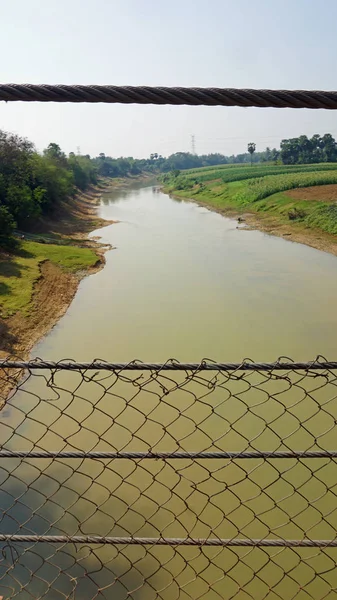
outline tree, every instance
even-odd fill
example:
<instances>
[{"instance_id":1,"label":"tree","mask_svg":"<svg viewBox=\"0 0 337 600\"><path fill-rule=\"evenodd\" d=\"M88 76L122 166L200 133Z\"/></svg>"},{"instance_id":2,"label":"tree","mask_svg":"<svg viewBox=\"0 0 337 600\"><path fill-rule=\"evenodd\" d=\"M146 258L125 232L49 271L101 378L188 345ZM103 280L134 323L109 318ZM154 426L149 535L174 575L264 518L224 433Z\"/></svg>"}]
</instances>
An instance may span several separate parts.
<instances>
[{"instance_id":1,"label":"tree","mask_svg":"<svg viewBox=\"0 0 337 600\"><path fill-rule=\"evenodd\" d=\"M12 216L7 207L0 205L0 247L6 248L10 248L13 244L11 243L12 239L14 241L13 237L14 230L16 225Z\"/></svg>"},{"instance_id":2,"label":"tree","mask_svg":"<svg viewBox=\"0 0 337 600\"><path fill-rule=\"evenodd\" d=\"M55 143L50 143L47 148L47 149L44 150L44 155L53 160L57 162L61 165L65 167L67 166L67 161L65 153L61 151L61 149L59 145Z\"/></svg>"},{"instance_id":3,"label":"tree","mask_svg":"<svg viewBox=\"0 0 337 600\"><path fill-rule=\"evenodd\" d=\"M299 162L300 146L299 148L298 138L291 138L289 139L283 139L280 144L281 150L281 157L283 164L296 164Z\"/></svg>"},{"instance_id":4,"label":"tree","mask_svg":"<svg viewBox=\"0 0 337 600\"><path fill-rule=\"evenodd\" d=\"M280 152L274 148L271 150L270 159L270 160L274 162L276 165L277 160L278 160Z\"/></svg>"},{"instance_id":5,"label":"tree","mask_svg":"<svg viewBox=\"0 0 337 600\"><path fill-rule=\"evenodd\" d=\"M28 222L30 222L41 214L41 210L39 200L39 196L34 194L28 185L22 185L10 184L6 191L6 197L4 203L7 207L20 228Z\"/></svg>"},{"instance_id":6,"label":"tree","mask_svg":"<svg viewBox=\"0 0 337 600\"><path fill-rule=\"evenodd\" d=\"M256 148L256 144L251 142L252 143L248 143L248 151L250 154L250 160L252 166L252 161L253 153L255 152Z\"/></svg>"},{"instance_id":7,"label":"tree","mask_svg":"<svg viewBox=\"0 0 337 600\"><path fill-rule=\"evenodd\" d=\"M283 164L301 164L327 162L333 162L337 160L337 147L336 142L332 135L328 133L323 135L322 137L318 134L314 134L310 140L307 136L302 135L297 138L285 139L281 141L281 157Z\"/></svg>"},{"instance_id":8,"label":"tree","mask_svg":"<svg viewBox=\"0 0 337 600\"><path fill-rule=\"evenodd\" d=\"M336 144L335 140L332 135L328 133L329 134L324 134L321 139L323 152L323 160L327 162L331 162L336 161L337 157L337 151Z\"/></svg>"},{"instance_id":9,"label":"tree","mask_svg":"<svg viewBox=\"0 0 337 600\"><path fill-rule=\"evenodd\" d=\"M269 162L271 159L271 149L268 147L266 147L265 154L264 158L266 162Z\"/></svg>"}]
</instances>

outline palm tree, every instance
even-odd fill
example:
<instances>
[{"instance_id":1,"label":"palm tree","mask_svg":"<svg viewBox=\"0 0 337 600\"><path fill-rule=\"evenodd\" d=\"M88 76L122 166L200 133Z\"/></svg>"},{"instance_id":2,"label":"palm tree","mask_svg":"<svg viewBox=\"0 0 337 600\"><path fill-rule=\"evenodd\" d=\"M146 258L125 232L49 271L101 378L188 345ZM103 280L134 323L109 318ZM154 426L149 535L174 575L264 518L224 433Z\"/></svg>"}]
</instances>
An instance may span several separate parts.
<instances>
[{"instance_id":1,"label":"palm tree","mask_svg":"<svg viewBox=\"0 0 337 600\"><path fill-rule=\"evenodd\" d=\"M256 144L254 143L248 143L248 152L250 153L251 157L251 167L252 165L252 156L256 149Z\"/></svg>"}]
</instances>

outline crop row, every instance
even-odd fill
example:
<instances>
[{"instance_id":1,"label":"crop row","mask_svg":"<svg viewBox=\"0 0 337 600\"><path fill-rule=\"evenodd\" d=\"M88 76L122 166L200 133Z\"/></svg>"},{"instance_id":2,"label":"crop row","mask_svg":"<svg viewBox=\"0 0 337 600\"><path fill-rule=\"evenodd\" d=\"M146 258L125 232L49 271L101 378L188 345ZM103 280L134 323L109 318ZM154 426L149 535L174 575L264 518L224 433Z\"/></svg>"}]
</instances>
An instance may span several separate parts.
<instances>
[{"instance_id":1,"label":"crop row","mask_svg":"<svg viewBox=\"0 0 337 600\"><path fill-rule=\"evenodd\" d=\"M208 171L216 170L220 169L223 170L231 168L247 168L247 163L242 163L238 164L232 163L225 163L227 164L211 165L203 167L199 167L183 170L184 176L185 174L187 175L200 173Z\"/></svg>"},{"instance_id":2,"label":"crop row","mask_svg":"<svg viewBox=\"0 0 337 600\"><path fill-rule=\"evenodd\" d=\"M206 172L210 172L215 170L219 170L223 171L229 169L255 169L262 168L270 169L274 167L281 167L287 170L292 170L300 167L298 166L315 168L320 171L322 166L328 166L331 168L337 168L337 163L320 163L284 165L283 164L267 163L260 162L258 163L254 163L252 166L248 163L229 163L217 165L213 165L183 170L183 175L201 174Z\"/></svg>"},{"instance_id":3,"label":"crop row","mask_svg":"<svg viewBox=\"0 0 337 600\"><path fill-rule=\"evenodd\" d=\"M333 171L337 170L337 163L322 163L318 165L287 165L265 166L239 168L235 167L230 169L221 169L209 171L201 171L199 175L198 173L184 175L189 179L192 179L199 183L215 180L220 180L224 183L249 179L259 178L272 175L276 175L296 173L307 173L322 171Z\"/></svg>"},{"instance_id":4,"label":"crop row","mask_svg":"<svg viewBox=\"0 0 337 600\"><path fill-rule=\"evenodd\" d=\"M243 204L248 204L265 198L273 194L291 189L305 187L328 184L337 184L337 171L317 171L306 173L292 173L280 175L272 175L248 181L244 189L236 194L233 199Z\"/></svg>"}]
</instances>

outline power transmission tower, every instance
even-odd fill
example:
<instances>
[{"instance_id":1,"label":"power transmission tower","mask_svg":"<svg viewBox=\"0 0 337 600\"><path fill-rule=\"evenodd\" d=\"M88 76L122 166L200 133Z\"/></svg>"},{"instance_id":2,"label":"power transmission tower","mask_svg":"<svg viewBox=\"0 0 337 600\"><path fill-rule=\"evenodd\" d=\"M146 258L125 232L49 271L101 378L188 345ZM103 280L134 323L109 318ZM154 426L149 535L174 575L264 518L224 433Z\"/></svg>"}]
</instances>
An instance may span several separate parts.
<instances>
[{"instance_id":1,"label":"power transmission tower","mask_svg":"<svg viewBox=\"0 0 337 600\"><path fill-rule=\"evenodd\" d=\"M195 140L195 136L193 133L191 136L191 146L192 154L196 155Z\"/></svg>"}]
</instances>

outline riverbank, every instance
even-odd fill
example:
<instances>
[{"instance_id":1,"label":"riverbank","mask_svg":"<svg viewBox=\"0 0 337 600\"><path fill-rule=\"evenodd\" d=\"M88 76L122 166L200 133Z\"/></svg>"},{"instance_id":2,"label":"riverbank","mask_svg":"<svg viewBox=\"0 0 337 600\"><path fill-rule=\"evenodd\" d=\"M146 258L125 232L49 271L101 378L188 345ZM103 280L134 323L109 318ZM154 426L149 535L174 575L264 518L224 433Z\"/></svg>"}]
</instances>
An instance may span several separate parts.
<instances>
[{"instance_id":1,"label":"riverbank","mask_svg":"<svg viewBox=\"0 0 337 600\"><path fill-rule=\"evenodd\" d=\"M0 311L0 358L15 357L25 360L35 343L48 333L66 311L70 304L83 277L100 270L104 265L104 253L109 248L94 240L87 239L87 234L93 230L113 223L97 217L97 208L102 193L114 185L105 181L97 186L92 186L87 190L64 202L52 218L40 220L30 233L25 233L19 249L12 254L0 252ZM0 385L0 404L5 398L11 385L8 383Z\"/></svg>"},{"instance_id":2,"label":"riverbank","mask_svg":"<svg viewBox=\"0 0 337 600\"><path fill-rule=\"evenodd\" d=\"M256 229L270 235L281 237L290 241L300 243L337 256L337 235L328 231L334 231L336 227L336 214L331 211L336 202L333 198L337 192L337 185L324 185L293 190L271 195L262 201L241 205L234 200L239 187L243 187L243 182L235 182L231 184L227 184L225 193L219 194L216 187L193 190L173 190L163 186L163 192L175 198L189 200L216 212L239 221L238 226L242 231ZM332 193L327 197L326 191L328 187ZM292 214L296 215L294 219L290 218ZM297 213L293 211L302 211Z\"/></svg>"},{"instance_id":3,"label":"riverbank","mask_svg":"<svg viewBox=\"0 0 337 600\"><path fill-rule=\"evenodd\" d=\"M102 269L105 263L105 252L113 246L100 244L99 239L88 239L88 233L118 221L102 219L97 216L98 207L103 192L127 188L135 184L145 185L151 178L143 175L136 177L106 179L71 198L64 201L52 217L40 219L34 226L29 233L25 233L19 250L12 254L0 251L0 359L12 357L26 360L34 345L49 332L68 309L83 278ZM22 373L8 373L2 381L0 373L0 409Z\"/></svg>"}]
</instances>

